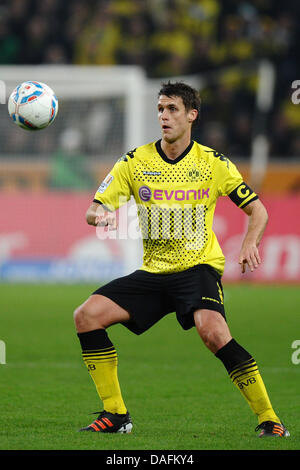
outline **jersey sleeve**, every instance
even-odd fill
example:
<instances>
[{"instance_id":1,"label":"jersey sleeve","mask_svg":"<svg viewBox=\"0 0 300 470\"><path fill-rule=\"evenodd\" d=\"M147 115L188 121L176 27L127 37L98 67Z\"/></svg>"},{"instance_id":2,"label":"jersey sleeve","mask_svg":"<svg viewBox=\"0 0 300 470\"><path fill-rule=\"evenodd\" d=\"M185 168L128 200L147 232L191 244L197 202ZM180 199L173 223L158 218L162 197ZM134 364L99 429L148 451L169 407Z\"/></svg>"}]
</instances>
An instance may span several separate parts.
<instances>
[{"instance_id":1,"label":"jersey sleeve","mask_svg":"<svg viewBox=\"0 0 300 470\"><path fill-rule=\"evenodd\" d=\"M257 195L243 180L242 176L235 165L228 158L221 154L221 157L217 163L217 169L218 191L219 196L228 196L238 207L243 208L247 206L251 202L259 198Z\"/></svg>"},{"instance_id":2,"label":"jersey sleeve","mask_svg":"<svg viewBox=\"0 0 300 470\"><path fill-rule=\"evenodd\" d=\"M130 181L128 163L120 158L116 163L109 174L105 178L100 185L96 192L94 197L94 201L104 205L109 211L114 211L123 205L130 199L132 192Z\"/></svg>"}]
</instances>

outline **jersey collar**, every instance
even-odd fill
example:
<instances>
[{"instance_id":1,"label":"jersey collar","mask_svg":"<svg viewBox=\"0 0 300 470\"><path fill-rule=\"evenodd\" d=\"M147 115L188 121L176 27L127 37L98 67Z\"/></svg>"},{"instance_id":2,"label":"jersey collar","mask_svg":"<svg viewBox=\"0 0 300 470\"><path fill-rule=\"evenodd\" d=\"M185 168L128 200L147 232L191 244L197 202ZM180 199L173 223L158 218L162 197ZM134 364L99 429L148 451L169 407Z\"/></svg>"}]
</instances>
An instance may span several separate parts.
<instances>
[{"instance_id":1,"label":"jersey collar","mask_svg":"<svg viewBox=\"0 0 300 470\"><path fill-rule=\"evenodd\" d=\"M156 150L164 161L170 164L175 164L183 159L190 151L191 150L194 143L194 141L191 141L189 145L184 151L184 152L175 159L173 160L168 158L164 152L161 147L161 139L155 143Z\"/></svg>"}]
</instances>

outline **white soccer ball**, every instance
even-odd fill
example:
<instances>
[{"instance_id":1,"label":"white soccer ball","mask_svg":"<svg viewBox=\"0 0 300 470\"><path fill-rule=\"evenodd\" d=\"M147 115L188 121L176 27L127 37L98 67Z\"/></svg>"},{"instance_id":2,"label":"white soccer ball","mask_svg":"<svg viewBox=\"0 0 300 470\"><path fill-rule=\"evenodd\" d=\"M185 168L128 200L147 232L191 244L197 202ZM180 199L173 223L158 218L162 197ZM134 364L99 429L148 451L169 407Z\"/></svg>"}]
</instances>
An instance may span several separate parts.
<instances>
[{"instance_id":1,"label":"white soccer ball","mask_svg":"<svg viewBox=\"0 0 300 470\"><path fill-rule=\"evenodd\" d=\"M58 112L58 101L53 90L47 85L43 83L35 81L26 81L16 87L9 97L8 104L8 112L15 124L24 129L29 130L40 130L45 128L53 122Z\"/></svg>"}]
</instances>

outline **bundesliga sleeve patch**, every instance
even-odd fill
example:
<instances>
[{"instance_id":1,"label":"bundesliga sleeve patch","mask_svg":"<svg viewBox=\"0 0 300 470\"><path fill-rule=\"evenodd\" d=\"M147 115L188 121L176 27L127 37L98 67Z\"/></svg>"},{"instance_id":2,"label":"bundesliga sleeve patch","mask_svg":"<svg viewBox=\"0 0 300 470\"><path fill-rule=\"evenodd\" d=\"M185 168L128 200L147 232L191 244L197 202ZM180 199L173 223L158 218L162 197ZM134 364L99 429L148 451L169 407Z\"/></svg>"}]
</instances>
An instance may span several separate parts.
<instances>
[{"instance_id":1,"label":"bundesliga sleeve patch","mask_svg":"<svg viewBox=\"0 0 300 470\"><path fill-rule=\"evenodd\" d=\"M114 178L111 174L108 174L101 184L100 185L97 191L98 193L102 194L107 188L110 185Z\"/></svg>"},{"instance_id":2,"label":"bundesliga sleeve patch","mask_svg":"<svg viewBox=\"0 0 300 470\"><path fill-rule=\"evenodd\" d=\"M228 196L238 207L242 208L246 207L249 203L257 199L258 199L258 197L254 191L244 182L243 182L232 191Z\"/></svg>"}]
</instances>

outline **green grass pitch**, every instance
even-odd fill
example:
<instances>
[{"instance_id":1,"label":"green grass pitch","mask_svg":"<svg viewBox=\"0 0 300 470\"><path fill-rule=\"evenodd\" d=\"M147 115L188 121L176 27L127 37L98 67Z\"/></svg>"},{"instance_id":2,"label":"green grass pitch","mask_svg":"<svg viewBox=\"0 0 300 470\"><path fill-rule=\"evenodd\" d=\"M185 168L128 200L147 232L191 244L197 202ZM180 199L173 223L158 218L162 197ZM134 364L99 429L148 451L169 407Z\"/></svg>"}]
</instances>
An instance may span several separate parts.
<instances>
[{"instance_id":1,"label":"green grass pitch","mask_svg":"<svg viewBox=\"0 0 300 470\"><path fill-rule=\"evenodd\" d=\"M298 286L224 286L227 317L233 337L253 355L258 364L275 410L291 432L290 439L259 439L254 431L257 420L239 391L232 385L222 364L204 346L194 329L184 332L177 322L174 314L169 315L142 336L135 336L119 324L109 328L109 335L119 354L119 377L125 401L134 421L133 433L126 435L109 435L98 433L79 433L78 429L89 424L95 417L89 414L102 409L93 384L82 361L80 348L73 324L73 311L96 286L82 285L1 285L0 287L1 305L0 339L6 344L6 364L0 364L1 410L0 449L5 450L243 450L298 450L300 446L300 403L299 399L300 377L300 365L292 362L292 342L300 338L300 290Z\"/></svg>"}]
</instances>

